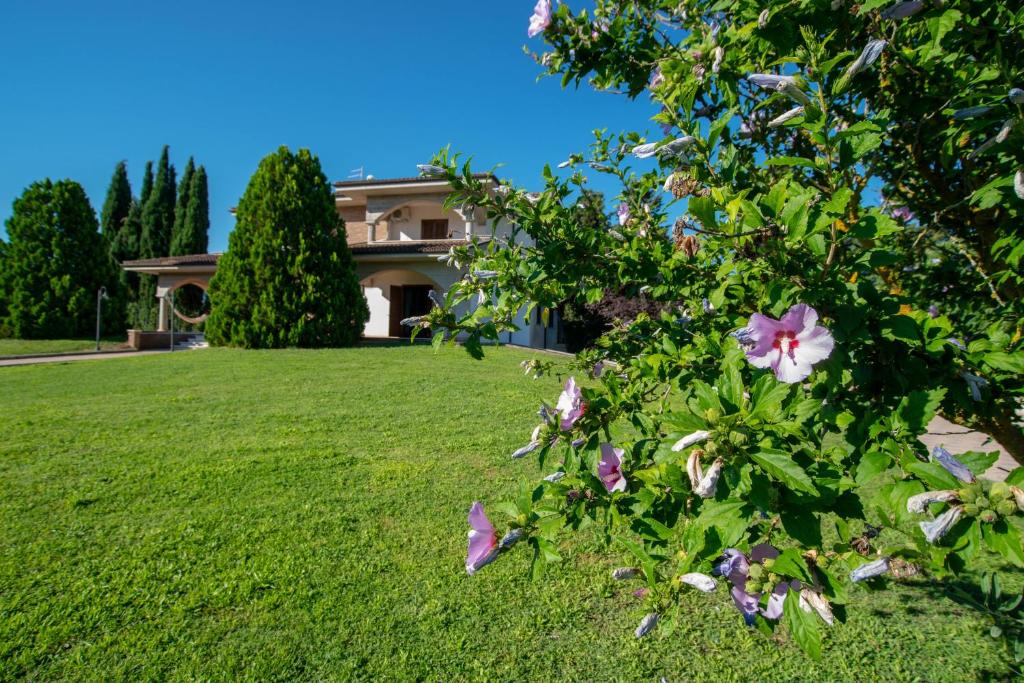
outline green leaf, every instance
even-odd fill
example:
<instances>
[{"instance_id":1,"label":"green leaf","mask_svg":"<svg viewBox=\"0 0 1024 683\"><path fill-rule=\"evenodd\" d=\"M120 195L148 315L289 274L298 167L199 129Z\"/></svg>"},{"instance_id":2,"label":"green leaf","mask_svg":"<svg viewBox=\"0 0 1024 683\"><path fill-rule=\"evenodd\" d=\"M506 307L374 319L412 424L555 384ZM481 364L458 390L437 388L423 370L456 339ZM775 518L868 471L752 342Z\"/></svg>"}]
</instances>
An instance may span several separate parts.
<instances>
[{"instance_id":1,"label":"green leaf","mask_svg":"<svg viewBox=\"0 0 1024 683\"><path fill-rule=\"evenodd\" d=\"M922 340L920 329L916 321L911 317L904 315L894 315L885 319L882 324L882 333L886 338L903 340L915 345L921 344Z\"/></svg>"},{"instance_id":2,"label":"green leaf","mask_svg":"<svg viewBox=\"0 0 1024 683\"><path fill-rule=\"evenodd\" d=\"M938 388L930 391L920 390L913 391L902 399L896 411L896 417L905 429L914 434L919 434L925 432L928 425L934 417L937 409L946 393L946 388Z\"/></svg>"},{"instance_id":3,"label":"green leaf","mask_svg":"<svg viewBox=\"0 0 1024 683\"><path fill-rule=\"evenodd\" d=\"M750 457L767 474L791 489L806 492L816 496L818 492L807 473L792 459L791 455L784 452L772 449L763 449L758 452L752 453Z\"/></svg>"},{"instance_id":4,"label":"green leaf","mask_svg":"<svg viewBox=\"0 0 1024 683\"><path fill-rule=\"evenodd\" d=\"M1019 533L1015 527L1009 524L1004 520L1000 520L993 524L982 524L982 530L984 539L989 548L1000 554L1010 562L1019 567L1024 567L1024 550Z\"/></svg>"},{"instance_id":5,"label":"green leaf","mask_svg":"<svg viewBox=\"0 0 1024 683\"><path fill-rule=\"evenodd\" d=\"M780 517L783 528L789 536L806 546L811 547L820 546L822 542L821 523L818 517L808 509L800 508L788 508L781 511Z\"/></svg>"},{"instance_id":6,"label":"green leaf","mask_svg":"<svg viewBox=\"0 0 1024 683\"><path fill-rule=\"evenodd\" d=\"M717 501L709 500L703 504L700 514L695 520L695 527L706 530L713 529L717 532L720 541L724 547L735 545L744 536L750 521L750 512L744 501L737 500Z\"/></svg>"},{"instance_id":7,"label":"green leaf","mask_svg":"<svg viewBox=\"0 0 1024 683\"><path fill-rule=\"evenodd\" d=\"M983 355L983 361L994 369L1017 374L1024 374L1024 352L1019 352L1012 354L1001 352L992 352Z\"/></svg>"},{"instance_id":8,"label":"green leaf","mask_svg":"<svg viewBox=\"0 0 1024 683\"><path fill-rule=\"evenodd\" d=\"M947 490L959 488L959 481L940 465L934 462L913 462L906 466L906 470L928 484L929 488L936 490Z\"/></svg>"},{"instance_id":9,"label":"green leaf","mask_svg":"<svg viewBox=\"0 0 1024 683\"><path fill-rule=\"evenodd\" d=\"M771 569L772 572L788 577L798 579L806 583L812 583L812 579L810 570L804 559L796 548L788 548L780 553L775 559Z\"/></svg>"},{"instance_id":10,"label":"green leaf","mask_svg":"<svg viewBox=\"0 0 1024 683\"><path fill-rule=\"evenodd\" d=\"M823 206L822 210L827 213L834 215L841 216L845 215L846 208L853 194L852 190L845 187L841 187L834 193L829 201Z\"/></svg>"},{"instance_id":11,"label":"green leaf","mask_svg":"<svg viewBox=\"0 0 1024 683\"><path fill-rule=\"evenodd\" d=\"M750 396L751 407L748 417L760 419L771 422L777 420L781 412L782 403L791 392L792 385L777 381L772 374L762 374L751 388Z\"/></svg>"},{"instance_id":12,"label":"green leaf","mask_svg":"<svg viewBox=\"0 0 1024 683\"><path fill-rule=\"evenodd\" d=\"M892 458L886 453L879 450L873 450L865 454L857 467L855 479L859 485L863 485L871 481L874 477L888 469L892 464Z\"/></svg>"},{"instance_id":13,"label":"green leaf","mask_svg":"<svg viewBox=\"0 0 1024 683\"><path fill-rule=\"evenodd\" d=\"M805 167L815 169L816 166L813 160L802 157L784 156L771 158L766 160L765 163L768 166L791 166Z\"/></svg>"},{"instance_id":14,"label":"green leaf","mask_svg":"<svg viewBox=\"0 0 1024 683\"><path fill-rule=\"evenodd\" d=\"M798 591L790 590L785 594L783 620L798 646L812 659L816 661L821 661L821 635L816 614L804 611L800 605Z\"/></svg>"},{"instance_id":15,"label":"green leaf","mask_svg":"<svg viewBox=\"0 0 1024 683\"><path fill-rule=\"evenodd\" d=\"M1009 473L1005 480L1008 485L1022 486L1020 485L1024 483L1024 467L1017 467Z\"/></svg>"},{"instance_id":16,"label":"green leaf","mask_svg":"<svg viewBox=\"0 0 1024 683\"><path fill-rule=\"evenodd\" d=\"M957 454L956 458L970 470L974 474L978 477L982 475L995 464L999 457L998 451L988 452L971 451Z\"/></svg>"}]
</instances>

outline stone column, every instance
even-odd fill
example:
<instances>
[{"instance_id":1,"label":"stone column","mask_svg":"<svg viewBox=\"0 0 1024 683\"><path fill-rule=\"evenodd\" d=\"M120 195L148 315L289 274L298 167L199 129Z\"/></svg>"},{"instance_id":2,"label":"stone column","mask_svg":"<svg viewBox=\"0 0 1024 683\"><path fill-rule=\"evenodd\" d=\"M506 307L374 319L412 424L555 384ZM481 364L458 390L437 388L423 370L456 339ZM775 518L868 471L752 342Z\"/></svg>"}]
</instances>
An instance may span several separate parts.
<instances>
[{"instance_id":1,"label":"stone column","mask_svg":"<svg viewBox=\"0 0 1024 683\"><path fill-rule=\"evenodd\" d=\"M159 297L158 331L168 331L168 300L166 296Z\"/></svg>"}]
</instances>

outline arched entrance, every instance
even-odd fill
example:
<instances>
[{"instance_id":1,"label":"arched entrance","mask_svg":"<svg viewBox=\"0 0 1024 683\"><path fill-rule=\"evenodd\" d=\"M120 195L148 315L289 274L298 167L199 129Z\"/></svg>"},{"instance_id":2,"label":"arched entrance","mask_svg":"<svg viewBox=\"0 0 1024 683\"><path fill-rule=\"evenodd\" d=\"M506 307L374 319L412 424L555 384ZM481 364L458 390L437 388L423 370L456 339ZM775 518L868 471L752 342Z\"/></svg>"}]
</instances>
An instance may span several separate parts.
<instances>
[{"instance_id":1,"label":"arched entrance","mask_svg":"<svg viewBox=\"0 0 1024 683\"><path fill-rule=\"evenodd\" d=\"M440 293L444 290L432 279L414 270L402 268L386 268L375 271L364 278L360 282L370 310L370 319L367 323L364 333L366 337L410 337L411 329L400 325L402 319L425 314L434 306L428 295L432 289Z\"/></svg>"},{"instance_id":2,"label":"arched entrance","mask_svg":"<svg viewBox=\"0 0 1024 683\"><path fill-rule=\"evenodd\" d=\"M208 318L210 311L210 301L208 293L208 281L197 279L189 279L176 283L168 289L168 294L172 295L173 306L171 312L185 324L195 327L200 325Z\"/></svg>"}]
</instances>

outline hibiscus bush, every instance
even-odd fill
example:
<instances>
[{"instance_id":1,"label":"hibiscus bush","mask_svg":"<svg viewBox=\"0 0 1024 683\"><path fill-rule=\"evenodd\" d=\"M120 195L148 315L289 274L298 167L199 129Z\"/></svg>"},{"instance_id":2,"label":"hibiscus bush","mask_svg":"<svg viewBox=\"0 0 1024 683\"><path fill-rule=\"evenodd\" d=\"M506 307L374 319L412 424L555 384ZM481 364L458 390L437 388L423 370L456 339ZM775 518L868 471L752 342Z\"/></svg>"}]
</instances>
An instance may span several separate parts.
<instances>
[{"instance_id":1,"label":"hibiscus bush","mask_svg":"<svg viewBox=\"0 0 1024 683\"><path fill-rule=\"evenodd\" d=\"M1024 388L1024 345L1021 340L1020 218L1024 209L1024 90L1024 10L1009 2L800 0L788 3L633 0L601 0L580 11L540 0L528 28L548 45L536 61L563 81L650 99L660 108L645 130L598 134L592 147L545 171L542 193L486 182L446 149L420 171L450 180L452 206L474 205L515 227L511 239L469 242L446 257L469 270L428 315L407 323L435 330L434 344L458 337L476 357L524 312L546 315L566 300L598 301L609 291L655 304L614 326L581 355L560 398L539 409L539 425L513 457L535 459L543 472L510 503L473 504L467 570L471 574L523 541L534 550L533 574L558 557L557 542L566 534L594 525L627 561L614 578L646 582L649 613L635 631L640 638L674 616L678 602L729 589L743 621L767 631L781 624L811 657L821 657L822 630L843 619L849 594L923 571L941 578L968 570L984 554L1024 567L1020 529L1024 498L1024 468L998 483L979 478L996 460L996 453L928 451L918 439L936 413L996 433L1018 460L1024 460L1024 441L1016 415ZM593 174L606 174L622 186L615 227L580 221L574 205ZM967 277L942 283L921 255L954 250ZM957 299L955 316L943 302ZM930 288L953 288L941 298Z\"/></svg>"}]
</instances>

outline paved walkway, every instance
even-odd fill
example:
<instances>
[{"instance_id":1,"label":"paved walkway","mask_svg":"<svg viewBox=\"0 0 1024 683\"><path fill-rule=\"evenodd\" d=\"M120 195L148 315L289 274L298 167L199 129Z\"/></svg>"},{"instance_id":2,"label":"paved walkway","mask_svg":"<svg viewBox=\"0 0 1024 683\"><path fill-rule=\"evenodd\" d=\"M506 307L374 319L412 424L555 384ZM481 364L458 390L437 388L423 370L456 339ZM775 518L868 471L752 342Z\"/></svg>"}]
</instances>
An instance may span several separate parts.
<instances>
[{"instance_id":1,"label":"paved walkway","mask_svg":"<svg viewBox=\"0 0 1024 683\"><path fill-rule=\"evenodd\" d=\"M985 477L991 480L1002 480L1006 478L1007 474L1018 466L1016 462L1002 446L981 432L971 431L966 428L952 423L941 417L937 417L930 423L928 433L922 436L921 441L930 449L937 445L941 445L953 454L969 450L987 452L998 450L1000 454L999 460L986 472Z\"/></svg>"},{"instance_id":2,"label":"paved walkway","mask_svg":"<svg viewBox=\"0 0 1024 683\"><path fill-rule=\"evenodd\" d=\"M166 353L171 352L164 349L154 350L119 352L103 352L77 353L61 355L53 355L0 359L0 367L46 363L61 363L75 361L96 360L101 359L135 357Z\"/></svg>"}]
</instances>

